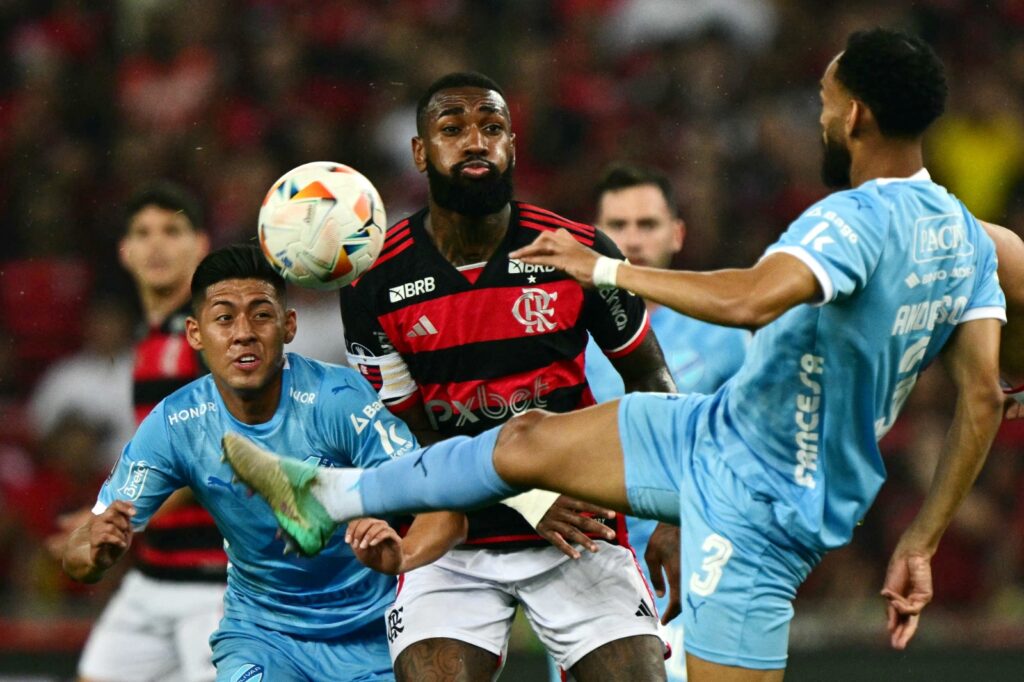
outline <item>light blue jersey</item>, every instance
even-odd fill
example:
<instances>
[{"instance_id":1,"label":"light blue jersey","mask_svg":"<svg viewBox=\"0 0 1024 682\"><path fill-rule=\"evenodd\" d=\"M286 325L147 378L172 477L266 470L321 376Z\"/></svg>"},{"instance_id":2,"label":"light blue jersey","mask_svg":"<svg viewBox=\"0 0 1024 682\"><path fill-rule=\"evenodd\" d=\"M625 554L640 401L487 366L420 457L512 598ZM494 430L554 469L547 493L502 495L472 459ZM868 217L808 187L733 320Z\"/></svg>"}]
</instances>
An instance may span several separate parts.
<instances>
[{"instance_id":1,"label":"light blue jersey","mask_svg":"<svg viewBox=\"0 0 1024 682\"><path fill-rule=\"evenodd\" d=\"M227 430L238 432L269 451L328 466L371 467L410 451L416 443L406 426L383 407L372 387L354 370L318 362L290 353L286 355L280 403L273 417L264 424L248 425L236 420L227 410L211 376L202 377L165 398L143 422L101 490L95 511L100 512L115 500L130 500L138 511L132 522L141 529L160 505L176 489L188 486L214 518L224 538L229 561L225 616L228 621L248 623L304 639L333 640L379 622L383 656L387 657L383 633L383 610L394 599L394 578L372 571L358 562L339 531L324 551L314 557L283 556L283 541L274 537L279 526L263 498L250 495L243 484L233 483L231 466L221 460L221 438Z\"/></svg>"},{"instance_id":2,"label":"light blue jersey","mask_svg":"<svg viewBox=\"0 0 1024 682\"><path fill-rule=\"evenodd\" d=\"M892 425L920 373L937 355L959 323L982 318L1005 319L1005 300L996 275L997 263L993 243L963 204L921 171L909 178L875 180L825 198L796 219L768 253L787 253L809 266L824 293L821 305L799 305L756 333L746 363L712 400L707 417L707 430L726 463L752 491L773 500L778 523L808 548L822 550L844 545L874 499L887 473L876 443Z\"/></svg>"}]
</instances>

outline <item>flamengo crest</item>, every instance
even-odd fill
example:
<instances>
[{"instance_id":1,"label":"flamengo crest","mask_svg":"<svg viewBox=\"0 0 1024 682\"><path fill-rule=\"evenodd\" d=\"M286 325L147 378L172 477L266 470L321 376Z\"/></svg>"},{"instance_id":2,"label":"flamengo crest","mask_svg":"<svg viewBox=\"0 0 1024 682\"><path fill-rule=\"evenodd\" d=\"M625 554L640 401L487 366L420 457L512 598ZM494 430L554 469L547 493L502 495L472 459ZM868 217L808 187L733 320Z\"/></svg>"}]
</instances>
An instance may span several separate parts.
<instances>
[{"instance_id":1,"label":"flamengo crest","mask_svg":"<svg viewBox=\"0 0 1024 682\"><path fill-rule=\"evenodd\" d=\"M512 313L516 320L526 327L526 332L530 334L546 332L554 330L557 324L551 320L554 314L552 304L557 298L557 292L551 293L539 288L524 288L523 293L513 304Z\"/></svg>"}]
</instances>

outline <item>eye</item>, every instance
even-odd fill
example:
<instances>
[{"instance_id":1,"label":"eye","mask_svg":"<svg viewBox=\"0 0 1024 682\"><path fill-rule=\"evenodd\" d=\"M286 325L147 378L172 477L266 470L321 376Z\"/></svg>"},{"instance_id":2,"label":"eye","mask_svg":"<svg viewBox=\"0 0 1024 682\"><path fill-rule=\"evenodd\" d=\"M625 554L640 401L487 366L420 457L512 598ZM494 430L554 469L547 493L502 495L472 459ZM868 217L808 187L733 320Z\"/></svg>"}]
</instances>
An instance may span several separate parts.
<instances>
[{"instance_id":1,"label":"eye","mask_svg":"<svg viewBox=\"0 0 1024 682\"><path fill-rule=\"evenodd\" d=\"M441 132L446 135L452 135L456 134L461 130L458 126L451 125L441 127Z\"/></svg>"},{"instance_id":2,"label":"eye","mask_svg":"<svg viewBox=\"0 0 1024 682\"><path fill-rule=\"evenodd\" d=\"M485 127L485 131L491 134L500 134L504 131L504 127L500 124L490 124Z\"/></svg>"}]
</instances>

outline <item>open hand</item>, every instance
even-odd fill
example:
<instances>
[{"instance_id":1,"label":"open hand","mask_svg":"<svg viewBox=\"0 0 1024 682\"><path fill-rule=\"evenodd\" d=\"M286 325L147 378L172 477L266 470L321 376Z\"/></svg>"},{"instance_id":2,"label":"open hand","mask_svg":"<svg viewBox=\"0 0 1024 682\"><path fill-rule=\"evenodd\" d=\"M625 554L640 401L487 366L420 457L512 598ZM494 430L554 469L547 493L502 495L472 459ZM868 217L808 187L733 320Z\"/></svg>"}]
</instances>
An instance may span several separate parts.
<instances>
[{"instance_id":1,"label":"open hand","mask_svg":"<svg viewBox=\"0 0 1024 682\"><path fill-rule=\"evenodd\" d=\"M551 266L565 272L585 286L593 286L592 272L599 255L581 244L565 228L552 232L543 232L530 244L511 253L509 257L517 259L529 264Z\"/></svg>"},{"instance_id":2,"label":"open hand","mask_svg":"<svg viewBox=\"0 0 1024 682\"><path fill-rule=\"evenodd\" d=\"M659 522L650 538L644 557L647 563L653 588L658 597L662 597L666 592L666 582L669 596L669 601L660 621L665 625L681 613L681 599L680 582L681 564L680 531L679 527Z\"/></svg>"},{"instance_id":3,"label":"open hand","mask_svg":"<svg viewBox=\"0 0 1024 682\"><path fill-rule=\"evenodd\" d=\"M598 544L586 534L597 535L609 541L615 539L615 531L601 523L596 518L611 519L617 515L614 511L562 495L555 502L548 510L537 525L537 532L564 553L573 559L579 559L580 553L571 545L579 544L591 552L598 552ZM584 516L585 513L593 516Z\"/></svg>"},{"instance_id":4,"label":"open hand","mask_svg":"<svg viewBox=\"0 0 1024 682\"><path fill-rule=\"evenodd\" d=\"M349 522L345 534L345 541L351 548L357 559L366 566L382 573L396 575L402 572L403 557L402 550L402 539L394 529L386 522L375 518L361 518Z\"/></svg>"},{"instance_id":5,"label":"open hand","mask_svg":"<svg viewBox=\"0 0 1024 682\"><path fill-rule=\"evenodd\" d=\"M892 647L899 650L904 649L917 630L921 611L931 600L933 595L932 580L929 558L923 554L902 552L898 546L889 564L881 594L887 601L887 626Z\"/></svg>"}]
</instances>

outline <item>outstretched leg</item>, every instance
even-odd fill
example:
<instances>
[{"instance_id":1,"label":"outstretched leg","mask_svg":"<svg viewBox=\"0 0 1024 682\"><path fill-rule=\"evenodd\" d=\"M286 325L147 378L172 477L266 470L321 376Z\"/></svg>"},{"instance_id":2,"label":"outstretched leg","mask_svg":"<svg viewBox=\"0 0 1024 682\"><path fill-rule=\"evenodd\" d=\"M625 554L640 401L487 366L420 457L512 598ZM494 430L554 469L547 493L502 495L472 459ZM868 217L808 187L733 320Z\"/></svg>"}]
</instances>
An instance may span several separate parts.
<instances>
[{"instance_id":1,"label":"outstretched leg","mask_svg":"<svg viewBox=\"0 0 1024 682\"><path fill-rule=\"evenodd\" d=\"M493 465L501 479L518 488L539 488L553 491L624 512L630 511L626 493L624 458L618 427L618 401L614 401L562 415L536 410L527 412L509 421L501 430L493 455Z\"/></svg>"},{"instance_id":2,"label":"outstretched leg","mask_svg":"<svg viewBox=\"0 0 1024 682\"><path fill-rule=\"evenodd\" d=\"M293 459L268 453L237 434L224 435L223 452L239 478L268 500L280 524L306 554L319 551L338 523L354 518L443 510L471 509L500 501L525 489L537 487L564 493L618 510L628 511L622 450L618 432L618 401L567 414L553 414L540 411L526 412L502 426L471 438L455 437L368 470L316 468Z\"/></svg>"}]
</instances>

